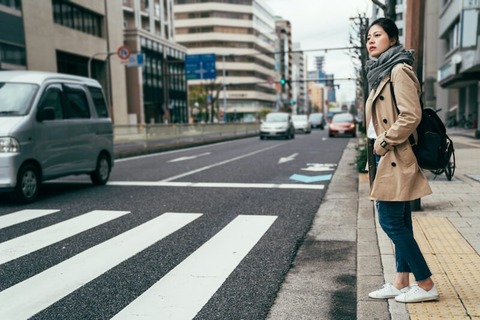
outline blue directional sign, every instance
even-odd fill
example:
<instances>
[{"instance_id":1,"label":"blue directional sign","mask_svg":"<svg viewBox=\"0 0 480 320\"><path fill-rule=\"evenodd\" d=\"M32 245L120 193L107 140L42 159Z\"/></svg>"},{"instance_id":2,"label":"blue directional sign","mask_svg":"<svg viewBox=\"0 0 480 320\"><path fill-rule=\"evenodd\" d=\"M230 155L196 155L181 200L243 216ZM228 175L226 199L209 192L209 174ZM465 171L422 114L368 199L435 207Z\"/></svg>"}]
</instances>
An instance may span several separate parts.
<instances>
[{"instance_id":1,"label":"blue directional sign","mask_svg":"<svg viewBox=\"0 0 480 320\"><path fill-rule=\"evenodd\" d=\"M216 54L194 54L192 55L186 55L185 61L186 75L186 80L216 79Z\"/></svg>"}]
</instances>

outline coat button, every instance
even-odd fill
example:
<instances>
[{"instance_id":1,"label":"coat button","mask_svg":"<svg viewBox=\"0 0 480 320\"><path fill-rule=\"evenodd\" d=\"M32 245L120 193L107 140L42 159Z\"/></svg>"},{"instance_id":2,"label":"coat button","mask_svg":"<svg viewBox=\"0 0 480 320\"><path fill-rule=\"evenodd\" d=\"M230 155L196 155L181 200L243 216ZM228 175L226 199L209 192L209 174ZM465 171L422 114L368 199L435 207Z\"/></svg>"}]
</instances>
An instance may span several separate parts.
<instances>
[{"instance_id":1,"label":"coat button","mask_svg":"<svg viewBox=\"0 0 480 320\"><path fill-rule=\"evenodd\" d=\"M379 97L380 100L384 100L384 97L382 96Z\"/></svg>"},{"instance_id":2,"label":"coat button","mask_svg":"<svg viewBox=\"0 0 480 320\"><path fill-rule=\"evenodd\" d=\"M383 121L382 119L383 123L387 124L388 120L387 122L387 119L383 119Z\"/></svg>"},{"instance_id":3,"label":"coat button","mask_svg":"<svg viewBox=\"0 0 480 320\"><path fill-rule=\"evenodd\" d=\"M392 162L391 165L392 167L396 167L396 163L394 162Z\"/></svg>"}]
</instances>

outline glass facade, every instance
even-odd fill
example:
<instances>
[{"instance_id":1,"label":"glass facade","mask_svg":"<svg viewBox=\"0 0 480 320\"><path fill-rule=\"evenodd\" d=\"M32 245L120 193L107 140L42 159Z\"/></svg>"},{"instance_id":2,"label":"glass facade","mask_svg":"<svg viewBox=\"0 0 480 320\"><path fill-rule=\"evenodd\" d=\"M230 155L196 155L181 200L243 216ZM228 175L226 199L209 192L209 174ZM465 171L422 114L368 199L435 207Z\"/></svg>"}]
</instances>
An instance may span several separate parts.
<instances>
[{"instance_id":1,"label":"glass facade","mask_svg":"<svg viewBox=\"0 0 480 320\"><path fill-rule=\"evenodd\" d=\"M7 63L17 65L26 66L26 57L25 48L23 47L8 44L4 43L0 43L0 70L1 68L1 64L3 63Z\"/></svg>"},{"instance_id":2,"label":"glass facade","mask_svg":"<svg viewBox=\"0 0 480 320\"><path fill-rule=\"evenodd\" d=\"M103 17L100 15L94 12L73 4L69 2L60 0L53 0L53 17L55 23L89 34L99 37L103 37Z\"/></svg>"},{"instance_id":3,"label":"glass facade","mask_svg":"<svg viewBox=\"0 0 480 320\"><path fill-rule=\"evenodd\" d=\"M21 10L21 0L0 0L0 5L2 5L13 8L19 10Z\"/></svg>"},{"instance_id":4,"label":"glass facade","mask_svg":"<svg viewBox=\"0 0 480 320\"><path fill-rule=\"evenodd\" d=\"M145 110L145 122L163 123L167 121L174 123L188 123L187 99L185 71L185 54L173 48L167 47L146 38L141 38L141 50L145 55L145 64L143 68L143 94Z\"/></svg>"}]
</instances>

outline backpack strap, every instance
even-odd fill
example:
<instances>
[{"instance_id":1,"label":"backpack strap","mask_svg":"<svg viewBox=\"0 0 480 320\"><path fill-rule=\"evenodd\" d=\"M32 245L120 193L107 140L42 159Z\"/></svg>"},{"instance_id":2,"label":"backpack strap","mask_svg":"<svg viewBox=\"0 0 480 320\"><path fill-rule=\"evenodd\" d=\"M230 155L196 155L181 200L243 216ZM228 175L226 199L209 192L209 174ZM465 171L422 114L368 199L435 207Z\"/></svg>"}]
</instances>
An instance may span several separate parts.
<instances>
[{"instance_id":1,"label":"backpack strap","mask_svg":"<svg viewBox=\"0 0 480 320\"><path fill-rule=\"evenodd\" d=\"M397 103L396 98L394 93L393 82L390 80L389 79L391 93L392 99L393 101L398 114L400 114L400 112L397 106ZM412 133L408 138L411 145L414 146L416 145L416 142L414 137ZM421 109L423 110L423 104L421 100L422 99L418 99L420 100Z\"/></svg>"}]
</instances>

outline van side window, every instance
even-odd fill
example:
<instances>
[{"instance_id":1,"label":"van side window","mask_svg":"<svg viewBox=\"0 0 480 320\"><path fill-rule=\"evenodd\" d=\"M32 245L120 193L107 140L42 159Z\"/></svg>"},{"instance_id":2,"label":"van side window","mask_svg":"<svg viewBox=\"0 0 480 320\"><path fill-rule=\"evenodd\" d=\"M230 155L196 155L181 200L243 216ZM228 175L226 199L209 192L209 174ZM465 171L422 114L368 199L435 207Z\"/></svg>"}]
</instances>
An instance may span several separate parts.
<instances>
[{"instance_id":1,"label":"van side window","mask_svg":"<svg viewBox=\"0 0 480 320\"><path fill-rule=\"evenodd\" d=\"M58 87L53 86L46 89L41 98L38 109L40 113L46 108L52 108L54 112L55 116L55 120L60 120L64 118L62 107L62 90Z\"/></svg>"},{"instance_id":2,"label":"van side window","mask_svg":"<svg viewBox=\"0 0 480 320\"><path fill-rule=\"evenodd\" d=\"M64 91L66 99L66 110L65 108L66 118L71 119L86 118L90 118L90 113L88 101L85 92L79 88L75 88L68 86L64 86Z\"/></svg>"},{"instance_id":3,"label":"van side window","mask_svg":"<svg viewBox=\"0 0 480 320\"><path fill-rule=\"evenodd\" d=\"M107 118L109 117L108 110L102 90L100 88L92 87L88 87L89 90L92 97L97 114L99 118Z\"/></svg>"}]
</instances>

